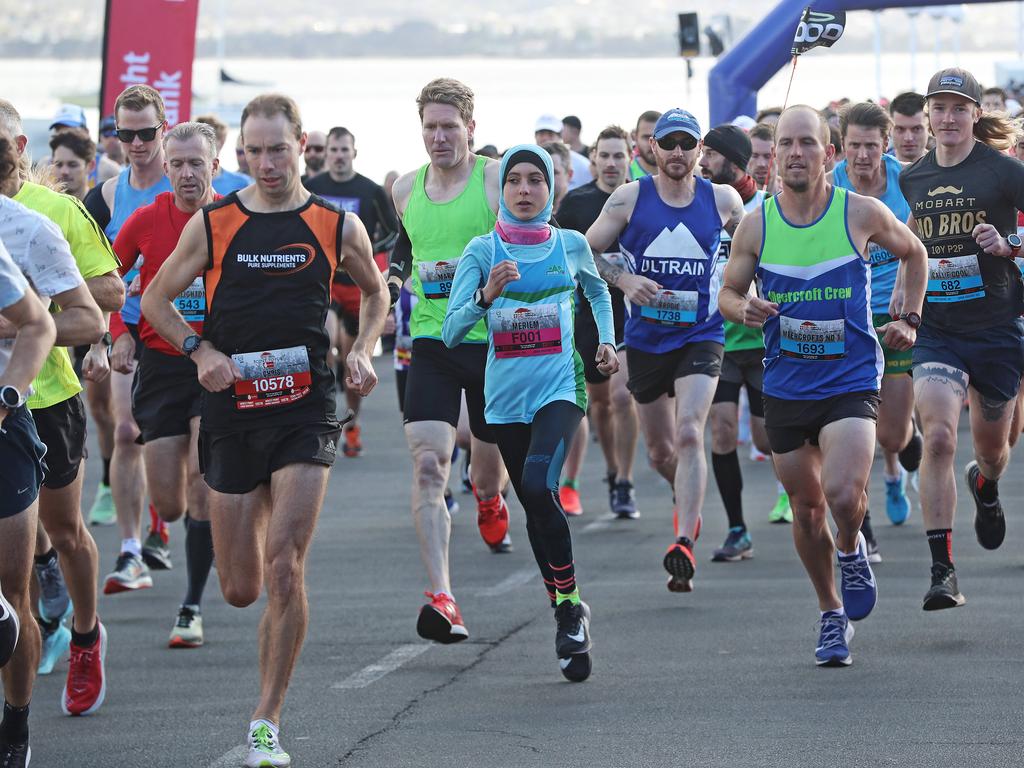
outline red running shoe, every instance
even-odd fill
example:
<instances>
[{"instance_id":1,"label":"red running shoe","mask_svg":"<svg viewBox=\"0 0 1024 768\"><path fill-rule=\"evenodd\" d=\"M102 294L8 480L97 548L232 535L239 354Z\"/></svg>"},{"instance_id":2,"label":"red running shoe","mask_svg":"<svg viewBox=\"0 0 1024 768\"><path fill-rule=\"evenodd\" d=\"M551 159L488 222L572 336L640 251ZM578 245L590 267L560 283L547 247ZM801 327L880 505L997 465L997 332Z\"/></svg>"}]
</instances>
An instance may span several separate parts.
<instances>
[{"instance_id":1,"label":"red running shoe","mask_svg":"<svg viewBox=\"0 0 1024 768\"><path fill-rule=\"evenodd\" d=\"M444 593L435 594L425 591L425 595L431 601L422 607L417 622L417 632L421 637L444 644L450 644L462 641L468 638L468 633L457 605L453 599Z\"/></svg>"},{"instance_id":2,"label":"red running shoe","mask_svg":"<svg viewBox=\"0 0 1024 768\"><path fill-rule=\"evenodd\" d=\"M344 437L343 452L346 457L356 457L360 455L363 449L361 442L361 431L359 425L354 425L344 430Z\"/></svg>"},{"instance_id":3,"label":"red running shoe","mask_svg":"<svg viewBox=\"0 0 1024 768\"><path fill-rule=\"evenodd\" d=\"M98 621L99 638L93 646L86 648L78 646L72 641L70 645L70 660L67 681L62 694L62 709L65 714L73 716L89 715L97 711L103 703L106 691L105 668L104 664L107 647L107 636L104 626Z\"/></svg>"},{"instance_id":4,"label":"red running shoe","mask_svg":"<svg viewBox=\"0 0 1024 768\"><path fill-rule=\"evenodd\" d=\"M692 551L693 545L691 541L685 537L679 537L675 543L668 548L663 560L663 566L670 575L667 586L670 592L691 592L693 588L692 581L695 571L695 561Z\"/></svg>"},{"instance_id":5,"label":"red running shoe","mask_svg":"<svg viewBox=\"0 0 1024 768\"><path fill-rule=\"evenodd\" d=\"M484 542L493 549L500 546L504 540L509 528L509 516L507 504L500 493L490 500L481 500L474 488L474 495L477 501L478 511L478 526Z\"/></svg>"},{"instance_id":6,"label":"red running shoe","mask_svg":"<svg viewBox=\"0 0 1024 768\"><path fill-rule=\"evenodd\" d=\"M576 489L568 485L562 484L559 489L559 500L565 514L571 516L579 516L583 514L579 493Z\"/></svg>"}]
</instances>

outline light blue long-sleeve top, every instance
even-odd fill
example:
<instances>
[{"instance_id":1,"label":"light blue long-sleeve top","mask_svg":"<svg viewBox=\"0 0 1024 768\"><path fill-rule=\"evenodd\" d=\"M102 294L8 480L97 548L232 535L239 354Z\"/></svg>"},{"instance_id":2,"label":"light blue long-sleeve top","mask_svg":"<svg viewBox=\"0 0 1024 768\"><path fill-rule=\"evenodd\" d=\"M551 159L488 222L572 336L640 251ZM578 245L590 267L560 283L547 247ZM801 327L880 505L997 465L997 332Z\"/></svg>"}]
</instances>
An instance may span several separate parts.
<instances>
[{"instance_id":1,"label":"light blue long-sleeve top","mask_svg":"<svg viewBox=\"0 0 1024 768\"><path fill-rule=\"evenodd\" d=\"M590 247L581 233L552 228L549 240L536 245L517 245L504 242L496 232L474 238L466 247L455 274L441 336L448 347L455 347L481 318L486 317L488 329L488 352L485 382L485 418L489 424L531 423L535 412L554 400L567 400L586 410L586 396L582 361L574 346L575 288L578 283L592 307L601 343L615 345L612 309L607 285L597 272ZM487 310L474 302L474 292L485 285L493 265L507 259L515 260L521 278L508 284Z\"/></svg>"}]
</instances>

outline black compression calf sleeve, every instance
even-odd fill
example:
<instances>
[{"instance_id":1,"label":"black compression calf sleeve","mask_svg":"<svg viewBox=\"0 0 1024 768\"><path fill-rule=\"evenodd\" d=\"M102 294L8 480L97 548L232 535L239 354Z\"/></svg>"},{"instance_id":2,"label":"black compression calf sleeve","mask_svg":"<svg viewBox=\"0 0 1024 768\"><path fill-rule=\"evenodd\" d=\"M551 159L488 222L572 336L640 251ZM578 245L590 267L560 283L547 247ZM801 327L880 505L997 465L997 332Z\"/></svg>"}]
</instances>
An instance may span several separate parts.
<instances>
[{"instance_id":1,"label":"black compression calf sleeve","mask_svg":"<svg viewBox=\"0 0 1024 768\"><path fill-rule=\"evenodd\" d=\"M730 528L739 527L745 528L742 507L742 477L737 450L725 454L712 453L712 467L715 478L727 515Z\"/></svg>"}]
</instances>

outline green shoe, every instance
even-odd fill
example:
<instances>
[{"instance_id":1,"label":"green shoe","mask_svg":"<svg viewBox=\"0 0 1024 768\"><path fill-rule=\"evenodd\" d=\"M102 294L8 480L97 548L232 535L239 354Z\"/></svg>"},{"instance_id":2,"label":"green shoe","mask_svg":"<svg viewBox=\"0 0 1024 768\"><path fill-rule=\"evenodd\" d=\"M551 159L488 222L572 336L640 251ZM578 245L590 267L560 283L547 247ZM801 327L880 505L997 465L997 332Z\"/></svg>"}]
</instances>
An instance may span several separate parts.
<instances>
[{"instance_id":1,"label":"green shoe","mask_svg":"<svg viewBox=\"0 0 1024 768\"><path fill-rule=\"evenodd\" d=\"M793 519L792 510L789 503L788 494L781 492L774 506L769 514L769 523L792 523Z\"/></svg>"},{"instance_id":2,"label":"green shoe","mask_svg":"<svg viewBox=\"0 0 1024 768\"><path fill-rule=\"evenodd\" d=\"M244 763L245 768L290 768L291 764L290 756L280 746L278 742L278 732L266 721L259 719L249 731L247 743L249 750L248 755Z\"/></svg>"},{"instance_id":3,"label":"green shoe","mask_svg":"<svg viewBox=\"0 0 1024 768\"><path fill-rule=\"evenodd\" d=\"M113 525L116 521L116 512L113 501L110 487L101 482L98 486L95 498L88 516L89 524L93 526L104 526Z\"/></svg>"}]
</instances>

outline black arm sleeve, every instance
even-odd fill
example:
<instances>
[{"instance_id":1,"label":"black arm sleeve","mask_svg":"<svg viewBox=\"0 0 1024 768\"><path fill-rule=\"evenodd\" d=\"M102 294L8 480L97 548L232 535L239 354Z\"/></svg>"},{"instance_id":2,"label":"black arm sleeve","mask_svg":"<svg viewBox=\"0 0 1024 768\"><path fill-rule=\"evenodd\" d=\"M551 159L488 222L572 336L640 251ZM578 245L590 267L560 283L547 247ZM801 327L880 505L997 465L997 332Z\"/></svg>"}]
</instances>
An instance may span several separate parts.
<instances>
[{"instance_id":1,"label":"black arm sleeve","mask_svg":"<svg viewBox=\"0 0 1024 768\"><path fill-rule=\"evenodd\" d=\"M404 283L411 273L412 259L412 252L411 241L402 223L398 221L398 236L390 257L388 278L397 277Z\"/></svg>"},{"instance_id":2,"label":"black arm sleeve","mask_svg":"<svg viewBox=\"0 0 1024 768\"><path fill-rule=\"evenodd\" d=\"M102 184L99 184L87 193L84 202L86 208L96 223L99 227L101 231L105 231L110 222L111 212L102 195Z\"/></svg>"},{"instance_id":3,"label":"black arm sleeve","mask_svg":"<svg viewBox=\"0 0 1024 768\"><path fill-rule=\"evenodd\" d=\"M378 230L377 234L378 240L373 247L374 253L379 253L393 248L398 236L399 226L396 214L387 199L384 189L378 186L376 192L374 203L376 209L378 221Z\"/></svg>"}]
</instances>

